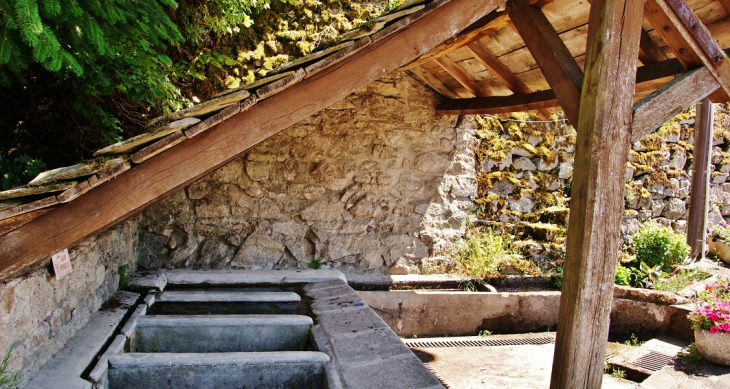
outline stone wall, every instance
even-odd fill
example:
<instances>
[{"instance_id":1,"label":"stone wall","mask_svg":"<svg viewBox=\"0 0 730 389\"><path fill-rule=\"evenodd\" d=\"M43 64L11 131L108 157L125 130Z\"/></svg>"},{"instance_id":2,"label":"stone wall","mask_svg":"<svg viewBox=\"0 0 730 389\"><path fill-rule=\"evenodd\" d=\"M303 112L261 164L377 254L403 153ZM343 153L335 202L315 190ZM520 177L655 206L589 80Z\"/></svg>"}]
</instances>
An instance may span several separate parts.
<instances>
[{"instance_id":1,"label":"stone wall","mask_svg":"<svg viewBox=\"0 0 730 389\"><path fill-rule=\"evenodd\" d=\"M385 77L261 144L250 152L144 211L142 217L140 266L151 268L308 268L314 259L327 267L356 271L395 272L418 271L419 260L451 242L450 238L461 233L468 212L473 209L476 191L473 155L473 121L435 115L437 96L405 73Z\"/></svg>"},{"instance_id":2,"label":"stone wall","mask_svg":"<svg viewBox=\"0 0 730 389\"><path fill-rule=\"evenodd\" d=\"M576 134L571 126L561 121L549 123L528 123L539 119L520 114L506 121L486 117L478 118L480 128L477 132L479 143L476 152L477 162L480 167L478 174L480 217L483 223L516 236L516 245L527 256L539 262L558 260L564 252L563 243L567 224ZM657 131L632 144L625 177L626 184L624 217L622 225L622 238L626 241L630 235L638 231L641 224L651 220L684 233L686 229L691 181L690 177L694 139L695 113L693 108L669 121ZM730 119L724 105L716 105L716 116L710 197L709 225L717 224L730 214L730 184L726 183L730 170L730 133L727 129Z\"/></svg>"},{"instance_id":3,"label":"stone wall","mask_svg":"<svg viewBox=\"0 0 730 389\"><path fill-rule=\"evenodd\" d=\"M60 280L56 279L48 268L41 268L23 276L0 284L0 359L12 348L12 353L9 371L18 373L20 379L24 380L33 375L43 363L56 353L75 332L86 324L90 317L118 288L120 266L126 266L129 271L135 270L138 230L137 218L132 218L97 236L86 240L69 250L73 272Z\"/></svg>"}]
</instances>

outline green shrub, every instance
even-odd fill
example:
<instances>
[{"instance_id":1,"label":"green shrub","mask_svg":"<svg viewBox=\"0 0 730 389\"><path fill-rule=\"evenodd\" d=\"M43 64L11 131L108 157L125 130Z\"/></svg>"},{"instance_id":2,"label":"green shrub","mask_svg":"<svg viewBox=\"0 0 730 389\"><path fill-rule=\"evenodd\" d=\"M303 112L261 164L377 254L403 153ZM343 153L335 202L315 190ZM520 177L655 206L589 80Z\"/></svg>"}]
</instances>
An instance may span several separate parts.
<instances>
[{"instance_id":1,"label":"green shrub","mask_svg":"<svg viewBox=\"0 0 730 389\"><path fill-rule=\"evenodd\" d=\"M643 263L652 268L661 265L662 268L667 270L683 262L689 254L690 248L687 244L684 235L675 232L669 228L659 226L653 223L648 223L632 236L632 246L638 264Z\"/></svg>"},{"instance_id":2,"label":"green shrub","mask_svg":"<svg viewBox=\"0 0 730 389\"><path fill-rule=\"evenodd\" d=\"M456 263L456 271L465 275L473 280L481 280L499 275L500 268L506 265L516 265L521 259L519 255L508 246L511 241L511 237L506 237L493 233L490 229L480 233L477 229L468 230L465 238L456 243L455 248L452 254Z\"/></svg>"},{"instance_id":3,"label":"green shrub","mask_svg":"<svg viewBox=\"0 0 730 389\"><path fill-rule=\"evenodd\" d=\"M617 265L616 270L615 280L615 284L628 286L631 282L631 271L627 268L621 265Z\"/></svg>"},{"instance_id":4,"label":"green shrub","mask_svg":"<svg viewBox=\"0 0 730 389\"><path fill-rule=\"evenodd\" d=\"M14 158L11 156L4 157L0 154L0 190L6 190L11 188L28 182L34 178L42 171L46 170L46 165L41 159L34 159L26 154L22 154Z\"/></svg>"}]
</instances>

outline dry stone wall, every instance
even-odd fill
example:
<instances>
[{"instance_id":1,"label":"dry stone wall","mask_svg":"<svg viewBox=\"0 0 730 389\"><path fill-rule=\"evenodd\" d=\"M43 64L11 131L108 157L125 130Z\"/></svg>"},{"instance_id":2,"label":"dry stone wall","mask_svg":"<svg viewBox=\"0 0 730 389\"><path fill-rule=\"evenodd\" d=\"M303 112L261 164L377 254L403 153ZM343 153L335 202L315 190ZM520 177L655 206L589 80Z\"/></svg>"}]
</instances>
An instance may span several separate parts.
<instances>
[{"instance_id":1,"label":"dry stone wall","mask_svg":"<svg viewBox=\"0 0 730 389\"><path fill-rule=\"evenodd\" d=\"M402 273L417 271L420 259L427 257L462 232L467 213L475 208L476 191L473 148L473 120L436 116L435 109L438 99L434 93L404 73L388 76L356 92L342 101L297 124L258 146L250 152L144 211L142 221L140 266L152 268L308 268L314 259L328 267L348 270Z\"/></svg>"},{"instance_id":2,"label":"dry stone wall","mask_svg":"<svg viewBox=\"0 0 730 389\"><path fill-rule=\"evenodd\" d=\"M575 130L565 122L529 123L538 119L523 115L515 115L506 121L485 117L477 118L480 128L476 133L479 140L476 152L478 170L480 217L483 223L516 236L515 244L527 256L539 262L558 260L564 252L563 245L567 223L576 135ZM641 224L650 220L684 233L686 229L690 196L692 157L694 141L695 112L693 108L669 121L655 132L632 144L625 176L626 187L622 237L625 241L640 228ZM712 177L708 225L716 224L730 216L730 153L730 133L727 129L730 121L726 105L716 105L716 123L713 139Z\"/></svg>"},{"instance_id":3,"label":"dry stone wall","mask_svg":"<svg viewBox=\"0 0 730 389\"><path fill-rule=\"evenodd\" d=\"M12 348L11 360L8 371L17 372L21 382L30 377L54 354L60 350L68 339L87 323L90 317L118 288L120 267L125 266L128 271L135 271L138 229L137 218L132 218L95 237L86 240L69 250L73 272L59 280L54 277L49 269L44 267L18 278L0 284L0 358Z\"/></svg>"}]
</instances>

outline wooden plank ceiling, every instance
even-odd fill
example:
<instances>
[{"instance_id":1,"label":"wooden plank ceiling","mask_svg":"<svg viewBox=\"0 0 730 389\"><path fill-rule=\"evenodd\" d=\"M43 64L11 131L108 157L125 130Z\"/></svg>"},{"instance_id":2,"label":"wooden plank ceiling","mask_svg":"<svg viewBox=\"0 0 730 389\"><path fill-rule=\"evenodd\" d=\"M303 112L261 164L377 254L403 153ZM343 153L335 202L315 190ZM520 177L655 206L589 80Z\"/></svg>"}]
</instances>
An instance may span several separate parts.
<instances>
[{"instance_id":1,"label":"wooden plank ceiling","mask_svg":"<svg viewBox=\"0 0 730 389\"><path fill-rule=\"evenodd\" d=\"M580 93L580 84L575 88L551 88L550 78L575 81L584 68L590 1L585 0L508 1L506 9L494 12L404 68L412 75L445 97L445 101L438 107L442 114L496 114L532 110L544 116L564 108L567 117L575 121L578 108L576 98ZM724 72L730 71L730 64L722 64L724 55L721 50L730 47L730 0L646 0L639 55L636 94L637 101L650 94L683 72L705 66L718 78L730 79ZM727 101L727 93L721 89L712 96L714 101ZM561 105L555 94L574 100ZM574 60L567 62L564 53ZM681 23L691 27L682 29Z\"/></svg>"}]
</instances>

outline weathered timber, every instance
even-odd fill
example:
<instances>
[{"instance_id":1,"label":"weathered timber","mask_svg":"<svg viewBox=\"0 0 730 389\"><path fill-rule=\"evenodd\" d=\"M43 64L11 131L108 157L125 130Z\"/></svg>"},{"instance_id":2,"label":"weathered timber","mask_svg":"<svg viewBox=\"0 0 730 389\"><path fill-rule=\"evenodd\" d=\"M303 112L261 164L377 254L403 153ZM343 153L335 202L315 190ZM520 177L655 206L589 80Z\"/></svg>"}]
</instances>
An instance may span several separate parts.
<instances>
[{"instance_id":1,"label":"weathered timber","mask_svg":"<svg viewBox=\"0 0 730 389\"><path fill-rule=\"evenodd\" d=\"M154 131L142 134L120 142L99 150L94 153L93 156L112 155L132 152L139 149L145 145L168 135L173 132L187 128L201 121L200 119L189 117L190 118L185 118L169 123Z\"/></svg>"},{"instance_id":2,"label":"weathered timber","mask_svg":"<svg viewBox=\"0 0 730 389\"><path fill-rule=\"evenodd\" d=\"M684 111L689 107L718 89L721 86L706 67L701 67L685 73L666 84L635 104L631 129L631 140L636 141L654 131L673 117Z\"/></svg>"},{"instance_id":3,"label":"weathered timber","mask_svg":"<svg viewBox=\"0 0 730 389\"><path fill-rule=\"evenodd\" d=\"M407 8L403 8L399 10L394 10L378 17L372 20L376 23L383 22L389 22L411 14L421 10L426 6L422 5L412 6Z\"/></svg>"},{"instance_id":4,"label":"weathered timber","mask_svg":"<svg viewBox=\"0 0 730 389\"><path fill-rule=\"evenodd\" d=\"M657 45L654 41L646 31L642 29L640 44L640 51L639 58L642 63L646 65L662 61L669 59L664 53Z\"/></svg>"},{"instance_id":5,"label":"weathered timber","mask_svg":"<svg viewBox=\"0 0 730 389\"><path fill-rule=\"evenodd\" d=\"M698 17L694 13L686 4L683 0L665 0L665 2L674 12L676 16L686 29L698 45L708 59L717 67L723 60L723 54L717 44L710 35L706 28L701 28L702 24Z\"/></svg>"},{"instance_id":6,"label":"weathered timber","mask_svg":"<svg viewBox=\"0 0 730 389\"><path fill-rule=\"evenodd\" d=\"M249 92L245 90L239 90L239 91L225 94L219 97L208 100L195 105L192 107L178 111L172 113L161 117L156 118L147 123L146 127L152 127L161 121L166 120L173 121L187 117L200 117L215 112L244 99L249 96Z\"/></svg>"},{"instance_id":7,"label":"weathered timber","mask_svg":"<svg viewBox=\"0 0 730 389\"><path fill-rule=\"evenodd\" d=\"M7 190L0 192L0 200L12 199L43 194L64 191L76 185L76 182L63 182L59 183L54 183L38 186L26 186Z\"/></svg>"},{"instance_id":8,"label":"weathered timber","mask_svg":"<svg viewBox=\"0 0 730 389\"><path fill-rule=\"evenodd\" d=\"M127 161L120 164L110 167L101 171L95 175L87 179L87 181L93 188L116 177L120 174L130 169L132 165Z\"/></svg>"},{"instance_id":9,"label":"weathered timber","mask_svg":"<svg viewBox=\"0 0 730 389\"><path fill-rule=\"evenodd\" d=\"M67 167L63 167L43 172L34 178L28 185L31 186L54 182L64 181L74 179L80 177L92 175L106 167L119 163L124 160L120 157L115 157L113 158L98 158L92 161L81 163Z\"/></svg>"},{"instance_id":10,"label":"weathered timber","mask_svg":"<svg viewBox=\"0 0 730 389\"><path fill-rule=\"evenodd\" d=\"M605 353L613 294L616 260L620 242L619 235L624 204L624 177L630 142L630 129L642 16L643 1L631 0L593 0L590 12L584 81L581 95L570 209L571 218L567 234L565 267L550 388L600 388L603 376Z\"/></svg>"},{"instance_id":11,"label":"weathered timber","mask_svg":"<svg viewBox=\"0 0 730 389\"><path fill-rule=\"evenodd\" d=\"M0 220L0 236L1 236L17 228L42 215L50 211L52 208L49 207L26 213L13 217Z\"/></svg>"},{"instance_id":12,"label":"weathered timber","mask_svg":"<svg viewBox=\"0 0 730 389\"><path fill-rule=\"evenodd\" d=\"M384 28L370 35L372 42L376 42L392 34L405 28L414 22L420 19L425 15L429 13L433 10L442 6L450 0L432 0L421 9L418 11L408 15L388 25Z\"/></svg>"},{"instance_id":13,"label":"weathered timber","mask_svg":"<svg viewBox=\"0 0 730 389\"><path fill-rule=\"evenodd\" d=\"M533 57L539 65L543 75L553 90L559 102L570 122L575 126L578 121L581 93L581 87L583 80L583 72L553 27L540 9L522 5L514 8L509 13L511 19Z\"/></svg>"},{"instance_id":14,"label":"weathered timber","mask_svg":"<svg viewBox=\"0 0 730 389\"><path fill-rule=\"evenodd\" d=\"M443 56L435 59L434 61L445 70L466 89L475 96L489 96L490 94L489 90L478 82L473 76L462 67L447 56Z\"/></svg>"},{"instance_id":15,"label":"weathered timber","mask_svg":"<svg viewBox=\"0 0 730 389\"><path fill-rule=\"evenodd\" d=\"M729 16L730 14L730 0L719 0L720 4L721 2L722 7L726 12Z\"/></svg>"},{"instance_id":16,"label":"weathered timber","mask_svg":"<svg viewBox=\"0 0 730 389\"><path fill-rule=\"evenodd\" d=\"M92 187L88 181L89 180L84 180L75 186L65 191L57 196L58 202L65 203L71 201L85 193L89 191Z\"/></svg>"},{"instance_id":17,"label":"weathered timber","mask_svg":"<svg viewBox=\"0 0 730 389\"><path fill-rule=\"evenodd\" d=\"M289 71L270 76L264 78L242 86L224 91L214 95L211 97L215 98L244 90L250 91L255 89L266 85L281 79L288 76L294 75L295 71Z\"/></svg>"},{"instance_id":18,"label":"weathered timber","mask_svg":"<svg viewBox=\"0 0 730 389\"><path fill-rule=\"evenodd\" d=\"M473 55L475 59L479 62L514 93L529 93L533 92L490 52L491 51L478 41L474 41L466 45Z\"/></svg>"},{"instance_id":19,"label":"weathered timber","mask_svg":"<svg viewBox=\"0 0 730 389\"><path fill-rule=\"evenodd\" d=\"M257 96L259 100L263 100L284 90L297 83L303 79L306 74L305 70L300 68L291 75L283 78L272 83L268 84L261 88L256 91Z\"/></svg>"},{"instance_id":20,"label":"weathered timber","mask_svg":"<svg viewBox=\"0 0 730 389\"><path fill-rule=\"evenodd\" d=\"M354 45L349 46L346 48L338 51L317 62L310 64L305 68L306 74L305 78L308 78L325 68L338 62L361 50L369 44L370 44L371 40L369 36L364 36L356 41Z\"/></svg>"},{"instance_id":21,"label":"weathered timber","mask_svg":"<svg viewBox=\"0 0 730 389\"><path fill-rule=\"evenodd\" d=\"M669 46L675 55L687 69L693 69L705 65L712 73L723 88L711 96L712 100L716 102L730 101L730 62L726 53L719 48L716 41L712 39L703 23L694 14L691 9L684 7L682 12L684 16L680 18L665 0L646 0L645 11L648 20L655 30ZM687 18L690 14L694 18L686 23L691 23L691 27L687 28L682 20ZM695 37L697 36L705 36L698 42ZM706 53L713 53L714 57L710 58ZM675 6L680 7L676 2Z\"/></svg>"},{"instance_id":22,"label":"weathered timber","mask_svg":"<svg viewBox=\"0 0 730 389\"><path fill-rule=\"evenodd\" d=\"M184 133L187 138L191 138L198 134L227 119L237 114L242 111L242 107L246 107L246 109L253 105L258 101L258 97L255 94L233 106L231 106L221 111L190 128L185 130Z\"/></svg>"},{"instance_id":23,"label":"weathered timber","mask_svg":"<svg viewBox=\"0 0 730 389\"><path fill-rule=\"evenodd\" d=\"M316 52L314 52L286 63L268 73L272 75L287 71L296 67L299 67L305 64L313 62L321 58L331 54L335 52L353 45L355 42L351 40L324 49Z\"/></svg>"},{"instance_id":24,"label":"weathered timber","mask_svg":"<svg viewBox=\"0 0 730 389\"><path fill-rule=\"evenodd\" d=\"M401 10L409 8L415 5L421 4L428 0L408 0L406 1L405 1L397 7L392 10L391 12L398 12Z\"/></svg>"},{"instance_id":25,"label":"weathered timber","mask_svg":"<svg viewBox=\"0 0 730 389\"><path fill-rule=\"evenodd\" d=\"M709 207L710 171L712 152L712 142L714 122L714 111L712 103L708 98L704 98L697 106L697 128L694 147L693 158L692 180L690 196L689 214L687 230L687 242L690 246L690 256L694 258L704 258L707 247L706 237L707 223L707 216Z\"/></svg>"},{"instance_id":26,"label":"weathered timber","mask_svg":"<svg viewBox=\"0 0 730 389\"><path fill-rule=\"evenodd\" d=\"M56 205L60 203L56 196L51 196L39 200L9 208L0 211L0 220L11 218L27 213ZM33 244L30 241L29 244ZM22 248L18 250L22 251Z\"/></svg>"},{"instance_id":27,"label":"weathered timber","mask_svg":"<svg viewBox=\"0 0 730 389\"><path fill-rule=\"evenodd\" d=\"M361 26L344 34L337 37L336 39L340 41L349 40L357 40L362 38L373 34L379 31L386 26L386 22L372 23L374 22L368 22Z\"/></svg>"},{"instance_id":28,"label":"weathered timber","mask_svg":"<svg viewBox=\"0 0 730 389\"><path fill-rule=\"evenodd\" d=\"M179 130L174 132L166 137L148 146L133 154L131 158L134 163L139 164L168 149L180 143L188 138L184 135L183 131ZM237 102L234 106L236 111L240 110Z\"/></svg>"},{"instance_id":29,"label":"weathered timber","mask_svg":"<svg viewBox=\"0 0 730 389\"><path fill-rule=\"evenodd\" d=\"M480 97L468 99L459 99L445 100L440 103L437 108L437 113L441 114L450 115L500 114L533 110L540 110L559 107L558 101L552 90L529 93L518 93L506 96L500 96Z\"/></svg>"},{"instance_id":30,"label":"weathered timber","mask_svg":"<svg viewBox=\"0 0 730 389\"><path fill-rule=\"evenodd\" d=\"M430 72L422 67L416 67L406 71L412 73L414 77L427 85L443 96L453 99L457 99L460 97L440 80L437 78Z\"/></svg>"},{"instance_id":31,"label":"weathered timber","mask_svg":"<svg viewBox=\"0 0 730 389\"><path fill-rule=\"evenodd\" d=\"M250 109L198 135L196 141L183 142L87 193L83 201L72 201L0 237L0 280L6 280L22 273L31 266L47 261L49 255L107 228L231 161L261 142L316 112L325 108L372 82L410 62L491 11L502 3L496 0L453 0L432 11L391 37L372 44L358 53L344 60L342 66L333 66L257 104Z\"/></svg>"}]
</instances>

